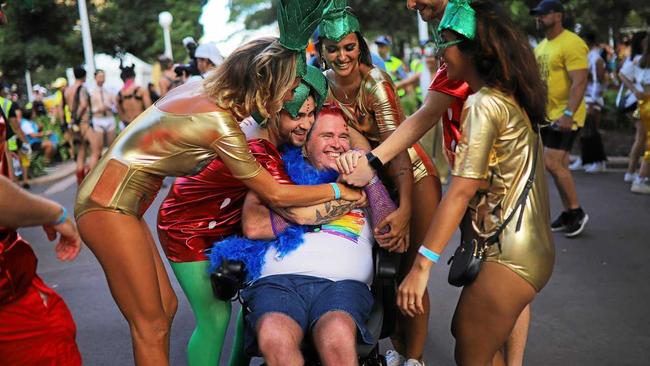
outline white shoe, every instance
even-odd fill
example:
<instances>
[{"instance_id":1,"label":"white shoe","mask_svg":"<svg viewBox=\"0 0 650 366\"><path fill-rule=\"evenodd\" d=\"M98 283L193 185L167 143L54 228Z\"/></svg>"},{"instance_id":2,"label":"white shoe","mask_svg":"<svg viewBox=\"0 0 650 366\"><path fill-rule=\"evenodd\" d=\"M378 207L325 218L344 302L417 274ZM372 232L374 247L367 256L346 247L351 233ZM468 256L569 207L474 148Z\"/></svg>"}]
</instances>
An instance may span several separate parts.
<instances>
[{"instance_id":1,"label":"white shoe","mask_svg":"<svg viewBox=\"0 0 650 366\"><path fill-rule=\"evenodd\" d=\"M386 361L386 365L389 366L401 366L405 363L405 358L395 350L388 350L385 355Z\"/></svg>"},{"instance_id":2,"label":"white shoe","mask_svg":"<svg viewBox=\"0 0 650 366\"><path fill-rule=\"evenodd\" d=\"M631 192L643 194L650 194L650 178L646 177L637 177L633 183L631 187Z\"/></svg>"},{"instance_id":3,"label":"white shoe","mask_svg":"<svg viewBox=\"0 0 650 366\"><path fill-rule=\"evenodd\" d=\"M624 176L624 182L627 183L633 183L634 181L638 176L638 174L636 173L632 173L626 172Z\"/></svg>"},{"instance_id":4,"label":"white shoe","mask_svg":"<svg viewBox=\"0 0 650 366\"><path fill-rule=\"evenodd\" d=\"M603 161L599 162L595 162L584 166L584 169L586 173L592 173L590 174L605 172L606 170L606 163Z\"/></svg>"},{"instance_id":5,"label":"white shoe","mask_svg":"<svg viewBox=\"0 0 650 366\"><path fill-rule=\"evenodd\" d=\"M409 359L405 362L404 362L403 366L425 366L424 362L421 362L415 359Z\"/></svg>"},{"instance_id":6,"label":"white shoe","mask_svg":"<svg viewBox=\"0 0 650 366\"><path fill-rule=\"evenodd\" d=\"M584 168L583 167L582 161L580 157L578 157L574 162L569 165L569 170L574 171L580 170Z\"/></svg>"}]
</instances>

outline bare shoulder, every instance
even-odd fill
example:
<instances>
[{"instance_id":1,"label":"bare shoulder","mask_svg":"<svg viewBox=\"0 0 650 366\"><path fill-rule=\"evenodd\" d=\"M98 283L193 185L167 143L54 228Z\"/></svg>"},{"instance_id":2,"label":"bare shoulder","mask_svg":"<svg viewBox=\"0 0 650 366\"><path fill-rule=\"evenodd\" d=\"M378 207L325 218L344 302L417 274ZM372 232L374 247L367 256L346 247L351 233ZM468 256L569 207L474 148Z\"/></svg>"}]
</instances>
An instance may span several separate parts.
<instances>
[{"instance_id":1,"label":"bare shoulder","mask_svg":"<svg viewBox=\"0 0 650 366\"><path fill-rule=\"evenodd\" d=\"M201 80L182 85L173 89L155 104L157 108L165 112L177 114L183 114L202 113L223 111L204 93Z\"/></svg>"}]
</instances>

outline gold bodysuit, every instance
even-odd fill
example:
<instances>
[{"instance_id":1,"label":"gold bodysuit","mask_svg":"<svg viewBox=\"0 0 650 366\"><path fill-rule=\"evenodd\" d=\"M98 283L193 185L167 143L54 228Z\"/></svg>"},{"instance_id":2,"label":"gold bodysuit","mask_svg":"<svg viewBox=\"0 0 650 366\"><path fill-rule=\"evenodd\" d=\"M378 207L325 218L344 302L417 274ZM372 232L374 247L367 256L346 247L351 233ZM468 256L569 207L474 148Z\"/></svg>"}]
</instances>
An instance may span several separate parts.
<instances>
[{"instance_id":1,"label":"gold bodysuit","mask_svg":"<svg viewBox=\"0 0 650 366\"><path fill-rule=\"evenodd\" d=\"M461 177L486 180L487 189L481 189L469 203L473 210L472 223L483 236L491 235L515 207L532 169L536 169L534 183L526 199L520 230L516 230L520 212L516 213L499 238L500 245L492 245L488 250L486 260L503 264L532 284L537 291L541 290L550 278L554 263L554 245L549 222L549 203L540 136L534 132L526 114L512 98L494 89L484 87L467 99L462 112L462 136L457 147L455 163L452 174ZM538 155L535 167L533 164L535 147Z\"/></svg>"},{"instance_id":2,"label":"gold bodysuit","mask_svg":"<svg viewBox=\"0 0 650 366\"><path fill-rule=\"evenodd\" d=\"M251 153L245 137L234 118L229 113L220 111L189 114L175 114L162 111L155 106L151 106L139 116L119 135L110 148L80 186L76 200L75 215L77 219L85 213L94 210L103 210L114 211L138 217L142 216L157 194L164 178L168 176L183 176L196 174L211 160L217 157L222 159L236 178L245 179L255 177L262 169Z\"/></svg>"},{"instance_id":3,"label":"gold bodysuit","mask_svg":"<svg viewBox=\"0 0 650 366\"><path fill-rule=\"evenodd\" d=\"M331 81L334 76L331 70L324 72L329 81L330 87L327 102L336 104L343 110L348 124L363 135L369 142L373 148L380 144L380 134L393 132L404 119L403 113L391 77L385 72L378 68L372 68L362 79L356 99L353 103L347 104L337 100L332 90L337 87ZM411 160L415 183L427 176L436 176L437 172L431 160L418 143L407 150Z\"/></svg>"}]
</instances>

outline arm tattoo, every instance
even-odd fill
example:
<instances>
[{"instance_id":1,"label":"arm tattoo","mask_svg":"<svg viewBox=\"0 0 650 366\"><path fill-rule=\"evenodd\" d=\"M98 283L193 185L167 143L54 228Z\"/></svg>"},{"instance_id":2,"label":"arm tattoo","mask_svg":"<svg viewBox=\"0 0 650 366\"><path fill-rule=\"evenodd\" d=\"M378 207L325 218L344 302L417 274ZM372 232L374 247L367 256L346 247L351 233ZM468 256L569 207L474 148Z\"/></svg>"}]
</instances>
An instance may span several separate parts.
<instances>
[{"instance_id":1,"label":"arm tattoo","mask_svg":"<svg viewBox=\"0 0 650 366\"><path fill-rule=\"evenodd\" d=\"M315 225L319 225L328 223L339 217L344 215L354 208L355 202L347 201L336 201L332 202L326 202L322 213L320 209L316 209L315 216Z\"/></svg>"}]
</instances>

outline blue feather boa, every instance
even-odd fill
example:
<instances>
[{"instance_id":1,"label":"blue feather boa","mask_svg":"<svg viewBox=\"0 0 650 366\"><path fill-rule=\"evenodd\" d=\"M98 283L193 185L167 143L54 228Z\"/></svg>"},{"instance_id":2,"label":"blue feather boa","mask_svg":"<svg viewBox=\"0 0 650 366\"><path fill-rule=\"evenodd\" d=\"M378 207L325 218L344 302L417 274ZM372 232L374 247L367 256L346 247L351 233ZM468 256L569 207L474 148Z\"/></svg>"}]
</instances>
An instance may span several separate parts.
<instances>
[{"instance_id":1,"label":"blue feather boa","mask_svg":"<svg viewBox=\"0 0 650 366\"><path fill-rule=\"evenodd\" d=\"M208 255L211 263L209 271L214 272L221 264L224 259L231 260L236 260L244 262L247 274L246 280L250 282L260 277L267 250L272 247L276 249L278 257L282 258L296 249L303 243L303 235L309 228L305 226L292 225L274 240L255 240L236 235L231 236L214 244ZM335 182L338 177L338 172L330 170L318 170L308 163L302 155L300 148L286 145L279 150L283 152L282 158L286 172L294 183L300 185L314 185Z\"/></svg>"}]
</instances>

